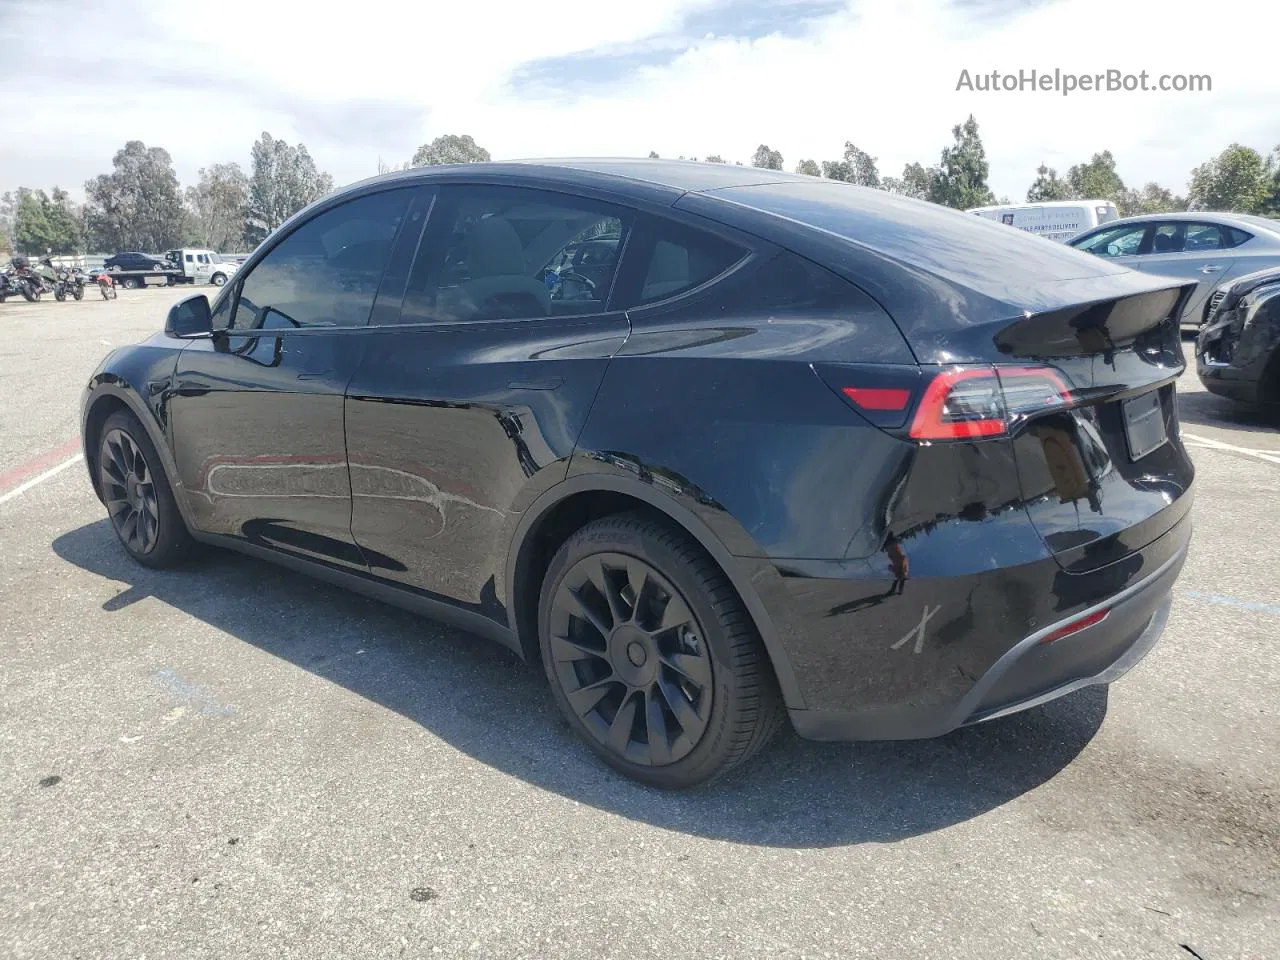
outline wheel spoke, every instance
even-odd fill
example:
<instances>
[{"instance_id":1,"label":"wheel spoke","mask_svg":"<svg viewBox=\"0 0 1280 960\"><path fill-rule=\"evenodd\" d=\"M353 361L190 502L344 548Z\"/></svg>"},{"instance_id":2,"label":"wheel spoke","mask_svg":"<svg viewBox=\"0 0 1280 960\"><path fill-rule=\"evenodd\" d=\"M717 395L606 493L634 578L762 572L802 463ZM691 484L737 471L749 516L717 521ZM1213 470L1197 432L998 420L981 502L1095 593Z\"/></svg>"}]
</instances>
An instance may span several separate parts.
<instances>
[{"instance_id":1,"label":"wheel spoke","mask_svg":"<svg viewBox=\"0 0 1280 960\"><path fill-rule=\"evenodd\" d=\"M611 630L611 624L605 622L601 616L591 606L581 592L581 588L577 589L566 588L566 591L573 600L577 609L575 614L583 619L600 634L602 639L607 638Z\"/></svg>"},{"instance_id":2,"label":"wheel spoke","mask_svg":"<svg viewBox=\"0 0 1280 960\"><path fill-rule=\"evenodd\" d=\"M606 659L605 651L591 646L570 636L553 635L551 638L552 652L554 659L558 662L570 662L591 659Z\"/></svg>"},{"instance_id":3,"label":"wheel spoke","mask_svg":"<svg viewBox=\"0 0 1280 960\"><path fill-rule=\"evenodd\" d=\"M121 536L127 544L134 545L137 539L140 519L137 511L131 508L120 529Z\"/></svg>"},{"instance_id":4,"label":"wheel spoke","mask_svg":"<svg viewBox=\"0 0 1280 960\"><path fill-rule=\"evenodd\" d=\"M614 572L601 560L591 580L607 601L612 619L611 627L625 622L631 618L615 581Z\"/></svg>"},{"instance_id":5,"label":"wheel spoke","mask_svg":"<svg viewBox=\"0 0 1280 960\"><path fill-rule=\"evenodd\" d=\"M665 678L660 678L658 684L676 720L682 729L695 741L704 724L693 706L678 685Z\"/></svg>"},{"instance_id":6,"label":"wheel spoke","mask_svg":"<svg viewBox=\"0 0 1280 960\"><path fill-rule=\"evenodd\" d=\"M106 504L109 515L113 520L122 521L126 513L132 510L132 507L126 499L119 497L107 500Z\"/></svg>"},{"instance_id":7,"label":"wheel spoke","mask_svg":"<svg viewBox=\"0 0 1280 960\"><path fill-rule=\"evenodd\" d=\"M652 686L645 692L646 722L650 762L654 764L663 764L671 762L671 751L665 711L663 705L665 697L657 693L656 686Z\"/></svg>"},{"instance_id":8,"label":"wheel spoke","mask_svg":"<svg viewBox=\"0 0 1280 960\"><path fill-rule=\"evenodd\" d=\"M668 597L658 625L652 633L656 634L665 632L679 626L683 626L692 622L693 618L692 612L681 598L673 594Z\"/></svg>"},{"instance_id":9,"label":"wheel spoke","mask_svg":"<svg viewBox=\"0 0 1280 960\"><path fill-rule=\"evenodd\" d=\"M604 679L572 691L566 691L566 696L571 706L579 717L584 717L592 712L611 691L618 682L612 675Z\"/></svg>"},{"instance_id":10,"label":"wheel spoke","mask_svg":"<svg viewBox=\"0 0 1280 960\"><path fill-rule=\"evenodd\" d=\"M608 745L621 755L625 755L627 746L630 740L637 709L637 695L632 691L628 691L611 724L608 734Z\"/></svg>"},{"instance_id":11,"label":"wheel spoke","mask_svg":"<svg viewBox=\"0 0 1280 960\"><path fill-rule=\"evenodd\" d=\"M711 684L711 671L709 662L705 656L697 656L683 653L663 654L662 659L667 666L681 674L695 685L705 690Z\"/></svg>"}]
</instances>

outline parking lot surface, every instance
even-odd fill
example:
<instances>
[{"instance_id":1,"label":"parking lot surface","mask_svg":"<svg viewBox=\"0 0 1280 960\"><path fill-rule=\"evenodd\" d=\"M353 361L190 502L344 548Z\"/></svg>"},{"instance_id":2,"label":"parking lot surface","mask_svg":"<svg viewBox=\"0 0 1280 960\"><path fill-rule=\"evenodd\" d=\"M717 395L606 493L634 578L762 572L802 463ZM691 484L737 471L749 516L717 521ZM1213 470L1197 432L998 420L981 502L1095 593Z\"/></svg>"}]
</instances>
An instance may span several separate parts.
<instances>
[{"instance_id":1,"label":"parking lot surface","mask_svg":"<svg viewBox=\"0 0 1280 960\"><path fill-rule=\"evenodd\" d=\"M667 795L620 780L566 733L537 674L485 641L246 558L215 552L179 571L151 572L126 560L75 456L79 391L104 352L158 331L168 304L190 291L123 291L116 302L0 304L0 531L0 817L0 957L689 957L1280 958L1280 437L1274 423L1204 393L1191 370L1180 383L1183 430L1199 470L1194 541L1164 639L1140 666L1108 690L1094 687L1041 708L921 743L811 744L786 733L746 768L704 790Z\"/></svg>"}]
</instances>

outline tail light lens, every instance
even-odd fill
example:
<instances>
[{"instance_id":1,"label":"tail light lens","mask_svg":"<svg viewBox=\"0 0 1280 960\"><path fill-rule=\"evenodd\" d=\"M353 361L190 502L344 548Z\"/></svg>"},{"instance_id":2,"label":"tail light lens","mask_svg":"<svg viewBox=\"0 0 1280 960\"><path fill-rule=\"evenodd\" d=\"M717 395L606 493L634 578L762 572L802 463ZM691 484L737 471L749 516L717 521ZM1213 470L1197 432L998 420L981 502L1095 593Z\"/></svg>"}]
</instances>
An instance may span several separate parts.
<instances>
[{"instance_id":1,"label":"tail light lens","mask_svg":"<svg viewBox=\"0 0 1280 960\"><path fill-rule=\"evenodd\" d=\"M1073 405L1077 400L1056 369L1046 366L994 366L954 367L929 375L928 368L901 365L813 364L814 371L854 409L870 423L894 433L901 431L919 442L985 438L1007 436L1013 426L1027 417Z\"/></svg>"},{"instance_id":2,"label":"tail light lens","mask_svg":"<svg viewBox=\"0 0 1280 960\"><path fill-rule=\"evenodd\" d=\"M909 433L916 440L946 440L1003 436L1007 434L1012 424L1032 414L1065 407L1072 403L1071 392L1056 371L1046 367L987 368L943 371L930 381L912 420Z\"/></svg>"}]
</instances>

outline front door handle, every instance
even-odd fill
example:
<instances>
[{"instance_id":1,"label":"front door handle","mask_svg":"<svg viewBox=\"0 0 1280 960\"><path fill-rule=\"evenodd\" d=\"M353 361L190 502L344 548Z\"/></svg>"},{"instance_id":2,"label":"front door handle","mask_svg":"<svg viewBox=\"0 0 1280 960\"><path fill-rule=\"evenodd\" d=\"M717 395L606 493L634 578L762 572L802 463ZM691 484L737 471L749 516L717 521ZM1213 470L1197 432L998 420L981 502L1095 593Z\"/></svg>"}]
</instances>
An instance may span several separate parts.
<instances>
[{"instance_id":1,"label":"front door handle","mask_svg":"<svg viewBox=\"0 0 1280 960\"><path fill-rule=\"evenodd\" d=\"M1211 264L1207 264L1199 268L1199 272L1203 274L1211 274L1223 271L1223 266Z\"/></svg>"}]
</instances>

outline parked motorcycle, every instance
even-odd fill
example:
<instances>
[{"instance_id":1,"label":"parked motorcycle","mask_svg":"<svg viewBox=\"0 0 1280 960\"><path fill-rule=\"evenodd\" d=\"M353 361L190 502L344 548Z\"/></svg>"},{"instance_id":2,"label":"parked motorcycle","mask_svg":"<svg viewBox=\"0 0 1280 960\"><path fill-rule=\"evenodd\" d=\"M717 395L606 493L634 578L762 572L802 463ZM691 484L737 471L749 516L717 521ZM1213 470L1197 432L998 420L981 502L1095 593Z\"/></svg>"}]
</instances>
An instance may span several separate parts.
<instances>
[{"instance_id":1,"label":"parked motorcycle","mask_svg":"<svg viewBox=\"0 0 1280 960\"><path fill-rule=\"evenodd\" d=\"M11 275L10 270L6 269L0 272L0 303L3 303L10 294L16 292L16 288L11 283Z\"/></svg>"},{"instance_id":2,"label":"parked motorcycle","mask_svg":"<svg viewBox=\"0 0 1280 960\"><path fill-rule=\"evenodd\" d=\"M54 297L60 302L64 302L69 293L77 302L83 299L85 287L85 275L77 268L64 266L56 269L54 283Z\"/></svg>"},{"instance_id":3,"label":"parked motorcycle","mask_svg":"<svg viewBox=\"0 0 1280 960\"><path fill-rule=\"evenodd\" d=\"M10 266L10 285L14 288L29 302L37 302L46 291L43 279L32 269L29 260L24 256L18 255L13 257Z\"/></svg>"}]
</instances>

